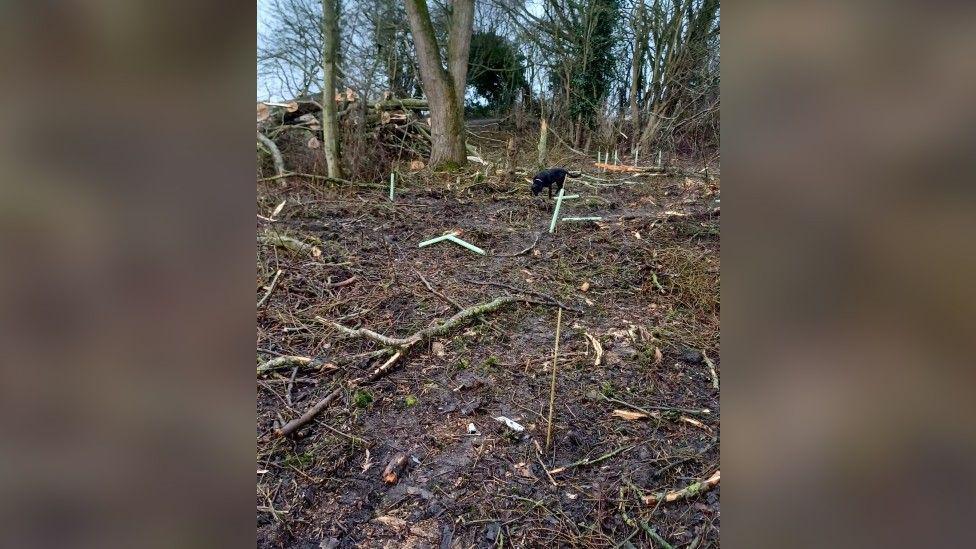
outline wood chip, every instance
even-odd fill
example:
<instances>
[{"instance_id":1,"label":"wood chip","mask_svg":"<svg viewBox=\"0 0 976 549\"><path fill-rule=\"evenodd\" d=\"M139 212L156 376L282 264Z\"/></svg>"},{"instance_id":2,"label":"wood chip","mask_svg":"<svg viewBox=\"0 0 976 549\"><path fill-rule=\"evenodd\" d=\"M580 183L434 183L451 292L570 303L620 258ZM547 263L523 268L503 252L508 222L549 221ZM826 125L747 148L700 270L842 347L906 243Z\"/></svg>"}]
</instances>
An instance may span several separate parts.
<instances>
[{"instance_id":1,"label":"wood chip","mask_svg":"<svg viewBox=\"0 0 976 549\"><path fill-rule=\"evenodd\" d=\"M438 357L445 357L445 347L443 343L439 342L434 342L431 347L433 354Z\"/></svg>"},{"instance_id":2,"label":"wood chip","mask_svg":"<svg viewBox=\"0 0 976 549\"><path fill-rule=\"evenodd\" d=\"M624 409L614 409L611 415L628 421L634 421L647 418L647 414L642 413Z\"/></svg>"},{"instance_id":3,"label":"wood chip","mask_svg":"<svg viewBox=\"0 0 976 549\"><path fill-rule=\"evenodd\" d=\"M382 476L383 480L387 483L391 484L395 484L399 479L408 462L406 454L400 453L393 457L384 470Z\"/></svg>"}]
</instances>

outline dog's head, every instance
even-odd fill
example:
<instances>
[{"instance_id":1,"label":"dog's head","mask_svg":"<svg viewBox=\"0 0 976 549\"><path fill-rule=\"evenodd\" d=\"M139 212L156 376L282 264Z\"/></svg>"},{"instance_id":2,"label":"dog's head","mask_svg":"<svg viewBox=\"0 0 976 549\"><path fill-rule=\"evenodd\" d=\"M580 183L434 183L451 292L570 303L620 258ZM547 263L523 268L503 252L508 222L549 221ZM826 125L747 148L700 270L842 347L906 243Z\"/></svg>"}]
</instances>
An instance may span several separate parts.
<instances>
[{"instance_id":1,"label":"dog's head","mask_svg":"<svg viewBox=\"0 0 976 549\"><path fill-rule=\"evenodd\" d=\"M538 196L544 187L544 183L539 179L534 179L532 185L531 189L534 196Z\"/></svg>"}]
</instances>

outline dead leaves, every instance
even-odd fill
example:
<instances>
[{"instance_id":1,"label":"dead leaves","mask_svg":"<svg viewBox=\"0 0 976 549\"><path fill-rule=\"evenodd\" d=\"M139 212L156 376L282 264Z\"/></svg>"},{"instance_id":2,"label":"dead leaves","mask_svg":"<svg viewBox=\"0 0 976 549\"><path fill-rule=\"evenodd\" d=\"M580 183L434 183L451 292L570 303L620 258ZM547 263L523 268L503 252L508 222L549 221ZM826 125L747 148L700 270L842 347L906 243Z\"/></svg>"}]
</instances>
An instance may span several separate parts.
<instances>
[{"instance_id":1,"label":"dead leaves","mask_svg":"<svg viewBox=\"0 0 976 549\"><path fill-rule=\"evenodd\" d=\"M438 357L445 357L445 345L440 342L435 342L431 344L431 349L434 355Z\"/></svg>"}]
</instances>

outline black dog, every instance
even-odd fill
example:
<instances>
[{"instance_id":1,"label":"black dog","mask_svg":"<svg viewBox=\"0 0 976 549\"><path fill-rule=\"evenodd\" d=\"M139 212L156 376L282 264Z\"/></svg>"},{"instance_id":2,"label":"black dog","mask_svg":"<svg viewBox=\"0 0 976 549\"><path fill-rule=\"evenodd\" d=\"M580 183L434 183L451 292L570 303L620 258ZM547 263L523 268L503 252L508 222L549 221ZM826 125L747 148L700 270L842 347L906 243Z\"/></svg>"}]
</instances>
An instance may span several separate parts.
<instances>
[{"instance_id":1,"label":"black dog","mask_svg":"<svg viewBox=\"0 0 976 549\"><path fill-rule=\"evenodd\" d=\"M548 188L548 197L552 199L552 188L555 183L557 192L563 188L564 181L567 176L574 177L579 177L579 173L573 174L561 168L554 168L546 170L540 172L534 176L531 189L534 196L538 196L543 188Z\"/></svg>"}]
</instances>

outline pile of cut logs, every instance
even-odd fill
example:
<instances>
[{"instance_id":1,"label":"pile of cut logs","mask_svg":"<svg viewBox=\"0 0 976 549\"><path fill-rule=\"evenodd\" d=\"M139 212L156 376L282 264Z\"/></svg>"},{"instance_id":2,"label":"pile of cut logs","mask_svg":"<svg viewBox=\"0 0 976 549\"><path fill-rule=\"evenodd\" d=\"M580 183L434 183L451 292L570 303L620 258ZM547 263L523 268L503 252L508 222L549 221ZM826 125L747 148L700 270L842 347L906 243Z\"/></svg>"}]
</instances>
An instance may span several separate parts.
<instances>
[{"instance_id":1,"label":"pile of cut logs","mask_svg":"<svg viewBox=\"0 0 976 549\"><path fill-rule=\"evenodd\" d=\"M427 99L414 98L394 98L390 92L386 92L381 101L371 102L365 101L350 88L335 95L337 114L340 126L365 126L357 129L370 133L371 137L380 141L397 141L421 152L429 151L430 135L429 120L425 115L429 110ZM310 94L285 102L257 102L257 131L272 140L284 132L299 131L307 133L306 145L313 150L320 147L321 128L322 94Z\"/></svg>"}]
</instances>

